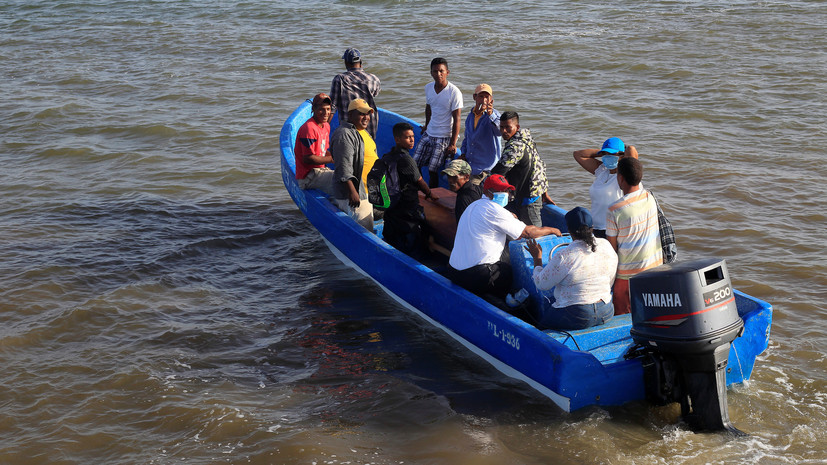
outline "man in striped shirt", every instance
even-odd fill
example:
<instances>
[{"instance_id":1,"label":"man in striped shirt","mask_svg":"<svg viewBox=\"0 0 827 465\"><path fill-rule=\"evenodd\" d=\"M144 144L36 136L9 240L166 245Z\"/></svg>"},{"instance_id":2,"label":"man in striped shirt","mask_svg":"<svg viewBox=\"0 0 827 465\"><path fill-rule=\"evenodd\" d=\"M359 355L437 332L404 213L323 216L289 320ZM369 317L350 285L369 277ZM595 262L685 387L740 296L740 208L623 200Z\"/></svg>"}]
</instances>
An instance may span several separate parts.
<instances>
[{"instance_id":1,"label":"man in striped shirt","mask_svg":"<svg viewBox=\"0 0 827 465\"><path fill-rule=\"evenodd\" d=\"M656 202L641 183L643 173L642 166L637 158L621 158L617 168L617 182L624 195L608 208L606 236L618 255L618 267L617 276L613 287L615 314L630 313L629 278L642 271L661 265L663 261Z\"/></svg>"},{"instance_id":2,"label":"man in striped shirt","mask_svg":"<svg viewBox=\"0 0 827 465\"><path fill-rule=\"evenodd\" d=\"M374 98L380 93L381 87L379 78L375 75L364 71L362 67L363 62L359 50L349 47L342 56L347 71L338 74L332 79L330 96L337 110L340 124L348 120L348 108L351 100L359 98L364 99L374 111L367 130L375 141L378 124L378 110Z\"/></svg>"}]
</instances>

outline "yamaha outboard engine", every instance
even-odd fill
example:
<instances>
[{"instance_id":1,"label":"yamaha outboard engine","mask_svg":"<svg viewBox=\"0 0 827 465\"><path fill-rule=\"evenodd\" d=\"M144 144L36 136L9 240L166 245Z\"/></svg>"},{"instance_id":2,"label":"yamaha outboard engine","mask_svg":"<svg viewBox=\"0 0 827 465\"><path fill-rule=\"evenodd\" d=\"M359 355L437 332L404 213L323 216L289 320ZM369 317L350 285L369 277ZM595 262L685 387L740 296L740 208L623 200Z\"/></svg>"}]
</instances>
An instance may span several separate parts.
<instances>
[{"instance_id":1,"label":"yamaha outboard engine","mask_svg":"<svg viewBox=\"0 0 827 465\"><path fill-rule=\"evenodd\" d=\"M725 376L731 342L743 332L743 321L738 314L725 260L703 259L671 265L664 265L639 274L629 280L633 326L631 334L635 341L644 347L644 373L648 400L658 405L680 402L683 419L695 430L726 430L736 433L743 434L731 425L728 414Z\"/></svg>"}]
</instances>

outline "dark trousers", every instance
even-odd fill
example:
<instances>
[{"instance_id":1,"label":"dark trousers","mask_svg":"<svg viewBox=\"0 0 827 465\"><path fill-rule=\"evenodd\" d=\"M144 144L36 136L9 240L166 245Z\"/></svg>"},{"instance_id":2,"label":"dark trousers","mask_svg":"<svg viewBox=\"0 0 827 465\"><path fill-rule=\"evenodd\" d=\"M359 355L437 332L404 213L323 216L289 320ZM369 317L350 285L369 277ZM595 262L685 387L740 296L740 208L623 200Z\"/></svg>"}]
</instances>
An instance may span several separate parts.
<instances>
[{"instance_id":1,"label":"dark trousers","mask_svg":"<svg viewBox=\"0 0 827 465\"><path fill-rule=\"evenodd\" d=\"M512 270L511 265L507 262L500 261L492 264L483 264L474 266L464 270L457 270L452 267L449 268L449 278L456 284L477 295L481 296L485 294L490 294L503 300L510 290L512 283Z\"/></svg>"}]
</instances>

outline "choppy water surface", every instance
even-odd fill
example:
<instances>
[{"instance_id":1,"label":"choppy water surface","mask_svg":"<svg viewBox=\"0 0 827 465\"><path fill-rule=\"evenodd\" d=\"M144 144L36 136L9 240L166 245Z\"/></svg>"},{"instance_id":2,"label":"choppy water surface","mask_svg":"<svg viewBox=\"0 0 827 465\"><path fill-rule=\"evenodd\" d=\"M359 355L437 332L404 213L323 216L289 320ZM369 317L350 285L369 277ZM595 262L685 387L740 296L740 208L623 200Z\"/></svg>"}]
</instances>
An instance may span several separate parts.
<instances>
[{"instance_id":1,"label":"choppy water surface","mask_svg":"<svg viewBox=\"0 0 827 465\"><path fill-rule=\"evenodd\" d=\"M0 121L3 163L0 187L0 463L28 463L301 463L602 464L823 463L827 458L826 298L827 284L825 193L826 4L822 2L733 2L683 1L619 2L221 1L138 1L0 2ZM303 100L328 88L347 46L361 48L368 69L383 80L379 105L422 121L429 59L444 55L467 101L479 81L493 85L498 110L519 110L522 126L531 128L550 171L551 194L564 208L587 204L590 175L577 166L570 153L616 135L637 146L646 170L645 184L656 191L675 225L683 258L726 257L736 287L775 305L772 341L749 383L729 391L730 416L751 437L693 434L673 423L674 412L637 405L563 413L525 385L508 379L400 307L368 281L336 261L291 202L280 181L277 138L285 117Z\"/></svg>"}]
</instances>

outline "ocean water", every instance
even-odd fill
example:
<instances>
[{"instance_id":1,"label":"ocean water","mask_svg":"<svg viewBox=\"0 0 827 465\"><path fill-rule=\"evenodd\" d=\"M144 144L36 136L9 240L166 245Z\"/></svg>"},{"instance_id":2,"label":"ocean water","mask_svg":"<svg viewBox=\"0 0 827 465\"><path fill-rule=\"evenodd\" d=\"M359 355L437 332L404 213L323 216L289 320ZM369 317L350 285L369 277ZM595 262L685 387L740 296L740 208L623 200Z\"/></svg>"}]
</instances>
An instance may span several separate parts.
<instances>
[{"instance_id":1,"label":"ocean water","mask_svg":"<svg viewBox=\"0 0 827 465\"><path fill-rule=\"evenodd\" d=\"M825 195L827 3L816 1L721 2L666 0L632 2L343 0L339 1L11 1L0 1L0 344L0 463L212 464L217 463L296 464L708 464L814 464L827 462L827 322L827 275ZM519 111L522 126L530 128L547 165L551 196L564 208L588 204L589 175L572 159L572 152L616 135L638 148L645 169L644 184L655 191L675 228L682 258L725 257L736 288L773 304L775 311L770 344L749 382L729 390L730 418L748 437L692 433L675 421L675 411L638 404L565 413L522 383L510 380L413 315L335 258L290 200L280 180L278 133L287 115L302 101L328 89L346 47L361 49L367 69L383 80L378 105L424 122L424 92L430 59L443 55L467 103L478 82L493 86L496 109Z\"/></svg>"}]
</instances>

